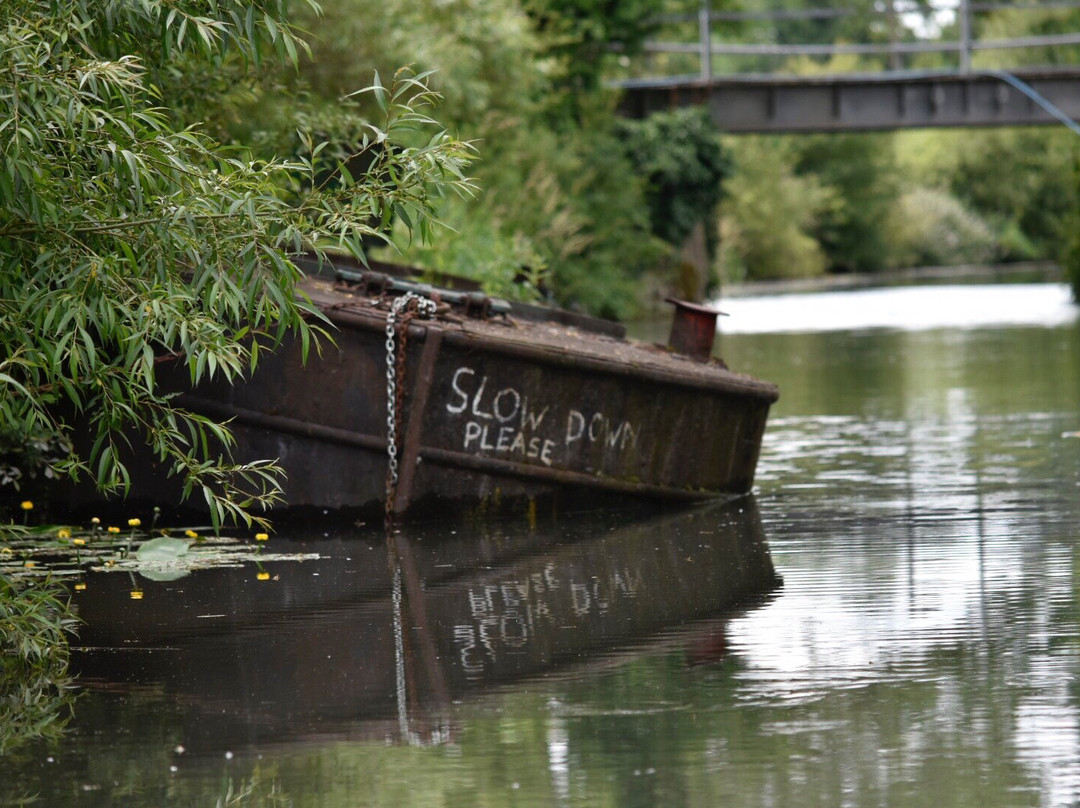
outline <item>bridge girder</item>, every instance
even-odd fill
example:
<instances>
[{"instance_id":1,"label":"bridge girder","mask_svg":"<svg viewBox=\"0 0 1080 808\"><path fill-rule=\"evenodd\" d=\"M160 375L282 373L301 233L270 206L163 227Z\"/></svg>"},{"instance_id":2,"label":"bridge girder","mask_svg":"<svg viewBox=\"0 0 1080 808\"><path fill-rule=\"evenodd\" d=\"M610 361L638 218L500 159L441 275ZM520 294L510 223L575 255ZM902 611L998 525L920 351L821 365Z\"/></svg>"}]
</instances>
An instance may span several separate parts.
<instances>
[{"instance_id":1,"label":"bridge girder","mask_svg":"<svg viewBox=\"0 0 1080 808\"><path fill-rule=\"evenodd\" d=\"M967 74L900 73L875 75L789 76L729 76L706 81L696 78L653 80L625 83L621 111L630 117L642 117L658 110L706 103L715 122L729 133L798 133L889 130L910 128L1011 126L1058 123L1054 116L1021 90L994 74L974 72ZM1064 70L1016 71L1013 75L1073 120L1080 119L1080 68Z\"/></svg>"}]
</instances>

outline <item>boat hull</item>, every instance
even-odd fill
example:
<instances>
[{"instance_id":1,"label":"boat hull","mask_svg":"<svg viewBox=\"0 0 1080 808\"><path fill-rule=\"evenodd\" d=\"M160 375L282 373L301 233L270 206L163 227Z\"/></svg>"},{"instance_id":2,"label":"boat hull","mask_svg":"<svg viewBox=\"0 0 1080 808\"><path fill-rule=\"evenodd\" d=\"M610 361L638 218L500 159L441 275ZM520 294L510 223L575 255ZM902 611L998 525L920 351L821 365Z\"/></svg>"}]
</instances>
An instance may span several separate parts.
<instances>
[{"instance_id":1,"label":"boat hull","mask_svg":"<svg viewBox=\"0 0 1080 808\"><path fill-rule=\"evenodd\" d=\"M715 366L674 359L665 352L606 336L582 334L564 327L414 320L407 334L403 405L398 428L400 471L394 506L399 513L451 504L473 507L478 504L542 496L562 490L609 492L660 499L689 500L746 493L751 488L769 407L777 396L775 387ZM239 385L209 384L185 395L186 405L215 417L229 418L237 440L236 459L277 458L288 474L284 493L290 506L364 509L383 502L387 467L387 390L385 312L359 301L351 308L331 305L332 297L323 302L336 328L335 343L305 365L295 344L262 359L255 379Z\"/></svg>"}]
</instances>

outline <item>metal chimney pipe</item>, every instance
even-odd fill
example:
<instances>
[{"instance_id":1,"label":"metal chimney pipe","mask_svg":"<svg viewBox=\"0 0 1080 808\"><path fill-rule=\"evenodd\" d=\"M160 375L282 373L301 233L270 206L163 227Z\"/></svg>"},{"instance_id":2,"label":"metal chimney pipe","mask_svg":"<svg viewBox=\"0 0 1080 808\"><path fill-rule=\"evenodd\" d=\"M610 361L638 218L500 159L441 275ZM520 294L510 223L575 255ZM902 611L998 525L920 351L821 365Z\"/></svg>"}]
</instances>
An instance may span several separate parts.
<instances>
[{"instance_id":1,"label":"metal chimney pipe","mask_svg":"<svg viewBox=\"0 0 1080 808\"><path fill-rule=\"evenodd\" d=\"M684 354L697 361L707 362L710 358L717 330L717 317L724 313L704 306L669 297L665 299L676 307L668 343L669 349Z\"/></svg>"}]
</instances>

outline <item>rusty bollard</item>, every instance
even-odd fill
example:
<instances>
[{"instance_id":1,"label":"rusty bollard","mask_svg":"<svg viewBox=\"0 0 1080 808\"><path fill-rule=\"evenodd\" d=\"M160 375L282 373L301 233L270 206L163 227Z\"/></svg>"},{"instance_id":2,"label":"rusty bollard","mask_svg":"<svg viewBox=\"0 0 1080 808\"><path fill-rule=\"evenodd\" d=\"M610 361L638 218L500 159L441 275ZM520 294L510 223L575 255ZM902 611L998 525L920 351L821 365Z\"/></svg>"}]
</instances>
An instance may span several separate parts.
<instances>
[{"instance_id":1,"label":"rusty bollard","mask_svg":"<svg viewBox=\"0 0 1080 808\"><path fill-rule=\"evenodd\" d=\"M695 360L705 362L710 358L717 330L716 325L718 316L725 313L704 306L669 297L664 300L675 305L675 313L669 338L668 345L672 350L686 355Z\"/></svg>"}]
</instances>

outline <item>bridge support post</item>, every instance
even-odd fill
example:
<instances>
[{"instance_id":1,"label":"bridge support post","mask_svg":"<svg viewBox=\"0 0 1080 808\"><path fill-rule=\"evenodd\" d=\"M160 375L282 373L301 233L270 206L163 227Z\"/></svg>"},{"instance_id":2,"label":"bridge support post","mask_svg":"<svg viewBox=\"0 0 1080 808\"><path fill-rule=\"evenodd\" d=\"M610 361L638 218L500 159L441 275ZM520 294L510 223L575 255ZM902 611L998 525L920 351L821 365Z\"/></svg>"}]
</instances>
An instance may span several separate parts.
<instances>
[{"instance_id":1,"label":"bridge support post","mask_svg":"<svg viewBox=\"0 0 1080 808\"><path fill-rule=\"evenodd\" d=\"M960 6L958 10L959 18L959 73L964 74L969 74L971 70L972 39L970 5L968 0L960 0Z\"/></svg>"},{"instance_id":2,"label":"bridge support post","mask_svg":"<svg viewBox=\"0 0 1080 808\"><path fill-rule=\"evenodd\" d=\"M707 82L712 80L712 54L711 31L711 0L702 0L699 12L699 33L700 67L701 79Z\"/></svg>"}]
</instances>

